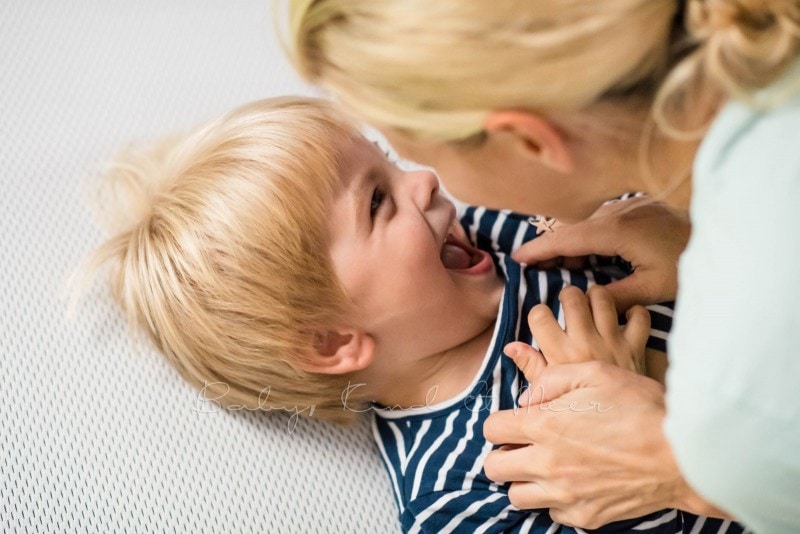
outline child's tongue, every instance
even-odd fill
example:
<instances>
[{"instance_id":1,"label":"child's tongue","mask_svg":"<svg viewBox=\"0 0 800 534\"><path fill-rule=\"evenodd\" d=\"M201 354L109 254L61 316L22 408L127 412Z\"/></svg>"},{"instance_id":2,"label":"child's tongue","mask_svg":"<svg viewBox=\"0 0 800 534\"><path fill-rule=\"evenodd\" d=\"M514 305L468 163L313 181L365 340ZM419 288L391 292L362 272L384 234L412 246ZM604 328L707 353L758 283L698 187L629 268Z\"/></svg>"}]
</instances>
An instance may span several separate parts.
<instances>
[{"instance_id":1,"label":"child's tongue","mask_svg":"<svg viewBox=\"0 0 800 534\"><path fill-rule=\"evenodd\" d=\"M455 245L447 243L442 247L441 259L444 266L448 269L460 270L469 268L471 263L471 256L463 249Z\"/></svg>"}]
</instances>

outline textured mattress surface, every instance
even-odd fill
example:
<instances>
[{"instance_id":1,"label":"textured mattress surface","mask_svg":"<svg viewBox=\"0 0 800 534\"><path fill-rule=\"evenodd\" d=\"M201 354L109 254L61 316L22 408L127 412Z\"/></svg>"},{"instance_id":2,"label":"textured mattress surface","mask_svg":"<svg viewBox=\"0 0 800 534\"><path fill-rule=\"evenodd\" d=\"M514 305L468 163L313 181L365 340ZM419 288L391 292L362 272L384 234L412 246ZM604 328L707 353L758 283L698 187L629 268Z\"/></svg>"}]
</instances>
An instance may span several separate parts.
<instances>
[{"instance_id":1,"label":"textured mattress surface","mask_svg":"<svg viewBox=\"0 0 800 534\"><path fill-rule=\"evenodd\" d=\"M99 280L88 292L72 320L65 317L66 303L59 293L67 275L102 238L87 207L87 179L123 142L148 139L190 126L250 100L287 93L314 94L291 71L277 42L269 0L6 0L0 3L0 404L0 531L158 531L397 532L395 505L366 421L350 430L302 419L293 428L288 416L261 412L225 411L202 401L157 354L147 349L135 352L129 342L122 319Z\"/></svg>"}]
</instances>

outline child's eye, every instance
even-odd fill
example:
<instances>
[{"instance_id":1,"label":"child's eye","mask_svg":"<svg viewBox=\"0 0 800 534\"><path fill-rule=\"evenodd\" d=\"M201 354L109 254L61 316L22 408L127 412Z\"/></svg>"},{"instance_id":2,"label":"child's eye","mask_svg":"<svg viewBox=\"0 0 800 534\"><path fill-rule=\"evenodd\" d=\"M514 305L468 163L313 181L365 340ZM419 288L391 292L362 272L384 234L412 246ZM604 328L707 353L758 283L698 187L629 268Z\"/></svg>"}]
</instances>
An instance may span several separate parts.
<instances>
[{"instance_id":1,"label":"child's eye","mask_svg":"<svg viewBox=\"0 0 800 534\"><path fill-rule=\"evenodd\" d=\"M383 202L385 198L385 193L381 189L376 187L373 192L371 199L370 206L370 217L373 218L377 212Z\"/></svg>"}]
</instances>

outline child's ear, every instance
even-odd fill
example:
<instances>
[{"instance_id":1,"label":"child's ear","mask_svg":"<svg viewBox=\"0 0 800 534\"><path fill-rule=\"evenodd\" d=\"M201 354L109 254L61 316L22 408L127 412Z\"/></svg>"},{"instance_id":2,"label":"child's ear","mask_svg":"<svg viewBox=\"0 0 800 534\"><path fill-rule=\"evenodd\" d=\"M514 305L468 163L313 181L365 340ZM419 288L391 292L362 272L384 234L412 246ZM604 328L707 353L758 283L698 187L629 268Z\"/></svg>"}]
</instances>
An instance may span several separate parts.
<instances>
[{"instance_id":1,"label":"child's ear","mask_svg":"<svg viewBox=\"0 0 800 534\"><path fill-rule=\"evenodd\" d=\"M510 135L515 147L519 149L522 155L528 158L533 158L549 168L565 174L571 173L574 167L572 155L562 133L558 130L554 124L534 113L521 110L501 110L491 112L484 121L484 129L490 135L500 133Z\"/></svg>"},{"instance_id":2,"label":"child's ear","mask_svg":"<svg viewBox=\"0 0 800 534\"><path fill-rule=\"evenodd\" d=\"M310 360L305 366L306 371L325 374L345 374L365 369L374 360L375 352L375 343L372 337L364 332L353 328L340 328L340 329L314 334L314 347Z\"/></svg>"}]
</instances>

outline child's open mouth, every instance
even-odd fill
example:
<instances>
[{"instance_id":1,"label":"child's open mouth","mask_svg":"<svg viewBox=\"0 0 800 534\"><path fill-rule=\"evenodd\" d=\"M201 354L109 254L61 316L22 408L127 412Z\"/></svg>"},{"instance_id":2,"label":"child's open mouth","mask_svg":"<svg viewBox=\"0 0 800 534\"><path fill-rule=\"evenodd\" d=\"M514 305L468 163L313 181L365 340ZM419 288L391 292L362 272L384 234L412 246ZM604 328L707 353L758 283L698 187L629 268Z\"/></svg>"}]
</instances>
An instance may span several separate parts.
<instances>
[{"instance_id":1,"label":"child's open mouth","mask_svg":"<svg viewBox=\"0 0 800 534\"><path fill-rule=\"evenodd\" d=\"M474 270L484 272L483 264L487 262L491 263L491 259L489 255L480 250L475 248L458 237L451 231L447 236L442 248L440 255L441 260L446 269L451 270L466 271L470 272Z\"/></svg>"}]
</instances>

